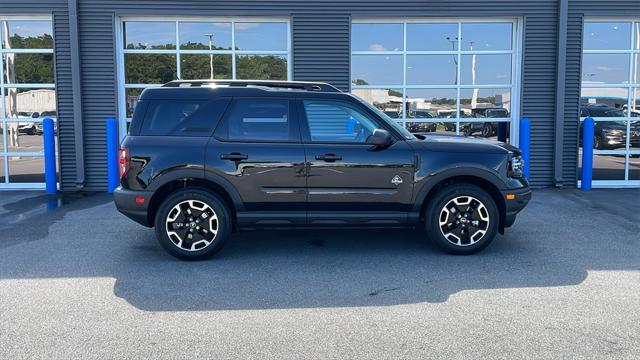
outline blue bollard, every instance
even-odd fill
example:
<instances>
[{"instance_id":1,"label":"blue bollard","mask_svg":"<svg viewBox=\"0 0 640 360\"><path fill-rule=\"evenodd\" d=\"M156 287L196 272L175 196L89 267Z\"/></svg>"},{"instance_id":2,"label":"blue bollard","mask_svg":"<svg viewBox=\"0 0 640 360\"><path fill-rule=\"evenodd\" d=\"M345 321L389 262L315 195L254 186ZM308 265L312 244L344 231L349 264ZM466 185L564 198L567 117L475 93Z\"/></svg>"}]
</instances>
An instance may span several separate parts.
<instances>
[{"instance_id":1,"label":"blue bollard","mask_svg":"<svg viewBox=\"0 0 640 360\"><path fill-rule=\"evenodd\" d=\"M594 128L594 118L588 117L583 121L582 148L582 163L581 186L582 190L587 191L592 188L593 160L593 150Z\"/></svg>"},{"instance_id":2,"label":"blue bollard","mask_svg":"<svg viewBox=\"0 0 640 360\"><path fill-rule=\"evenodd\" d=\"M118 155L118 124L116 119L110 118L106 120L107 139L107 159L108 181L108 192L112 193L119 184Z\"/></svg>"},{"instance_id":3,"label":"blue bollard","mask_svg":"<svg viewBox=\"0 0 640 360\"><path fill-rule=\"evenodd\" d=\"M504 122L500 122L498 123L497 136L497 140L501 142L506 142L507 134L507 127L508 123Z\"/></svg>"},{"instance_id":4,"label":"blue bollard","mask_svg":"<svg viewBox=\"0 0 640 360\"><path fill-rule=\"evenodd\" d=\"M54 123L51 118L45 118L43 121L44 160L45 174L45 187L46 193L53 194L57 192L57 181L55 151L55 138Z\"/></svg>"},{"instance_id":5,"label":"blue bollard","mask_svg":"<svg viewBox=\"0 0 640 360\"><path fill-rule=\"evenodd\" d=\"M520 149L521 149L524 162L524 175L528 180L530 173L530 141L531 123L529 118L523 118L520 122L519 145Z\"/></svg>"}]
</instances>

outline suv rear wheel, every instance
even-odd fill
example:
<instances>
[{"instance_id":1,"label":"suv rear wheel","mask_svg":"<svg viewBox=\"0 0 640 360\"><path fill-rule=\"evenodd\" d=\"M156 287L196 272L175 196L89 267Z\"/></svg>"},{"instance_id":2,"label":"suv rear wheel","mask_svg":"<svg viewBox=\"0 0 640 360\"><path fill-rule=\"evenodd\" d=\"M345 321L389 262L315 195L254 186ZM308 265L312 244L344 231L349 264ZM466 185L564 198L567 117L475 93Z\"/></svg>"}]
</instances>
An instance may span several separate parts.
<instances>
[{"instance_id":1,"label":"suv rear wheel","mask_svg":"<svg viewBox=\"0 0 640 360\"><path fill-rule=\"evenodd\" d=\"M161 246L175 257L187 260L197 260L209 258L219 251L228 237L231 229L230 213L223 201L213 194L203 189L187 188L178 191L172 194L163 201L158 210L155 220L155 226L156 236Z\"/></svg>"},{"instance_id":2,"label":"suv rear wheel","mask_svg":"<svg viewBox=\"0 0 640 360\"><path fill-rule=\"evenodd\" d=\"M452 184L438 191L429 204L425 213L426 228L428 237L447 253L463 255L476 253L490 244L497 234L499 217L497 206L489 194L479 187L469 184Z\"/></svg>"}]
</instances>

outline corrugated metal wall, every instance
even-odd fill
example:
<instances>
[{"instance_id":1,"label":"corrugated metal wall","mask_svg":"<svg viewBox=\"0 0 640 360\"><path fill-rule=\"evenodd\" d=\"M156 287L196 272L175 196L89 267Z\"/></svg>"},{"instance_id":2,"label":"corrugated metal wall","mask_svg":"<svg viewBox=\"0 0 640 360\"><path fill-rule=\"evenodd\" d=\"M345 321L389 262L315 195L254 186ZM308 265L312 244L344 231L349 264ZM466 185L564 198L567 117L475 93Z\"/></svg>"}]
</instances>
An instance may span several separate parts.
<instances>
[{"instance_id":1,"label":"corrugated metal wall","mask_svg":"<svg viewBox=\"0 0 640 360\"><path fill-rule=\"evenodd\" d=\"M297 0L223 1L131 0L79 0L82 91L83 107L86 160L86 189L91 190L106 190L105 118L117 115L114 19L118 16L135 15L199 16L284 16L292 19L293 71L294 79L328 81L344 89L348 89L349 75L349 42L350 18L365 17L523 17L525 21L522 66L522 115L532 119L532 182L534 186L549 186L553 184L554 139L555 117L554 113L557 39L558 0L522 1L518 0L452 1L384 0L306 1ZM570 10L566 81L566 98L564 131L566 140L563 167L564 183L569 186L575 186L575 160L576 156L582 14L627 16L640 13L638 0L628 1L583 0L570 2ZM71 116L71 94L66 5L65 1L41 0L28 2L16 1L8 8L4 3L1 12L53 12L55 20L56 54L59 111L61 120L62 188L72 188L74 179L73 126Z\"/></svg>"}]
</instances>

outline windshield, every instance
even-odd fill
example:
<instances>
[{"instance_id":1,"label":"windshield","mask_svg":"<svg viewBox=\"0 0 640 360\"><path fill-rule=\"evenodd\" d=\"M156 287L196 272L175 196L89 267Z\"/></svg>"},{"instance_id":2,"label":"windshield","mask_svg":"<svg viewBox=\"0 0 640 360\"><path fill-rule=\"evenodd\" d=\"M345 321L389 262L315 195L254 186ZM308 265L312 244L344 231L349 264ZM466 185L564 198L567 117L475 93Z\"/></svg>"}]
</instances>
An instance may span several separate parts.
<instances>
[{"instance_id":1,"label":"windshield","mask_svg":"<svg viewBox=\"0 0 640 360\"><path fill-rule=\"evenodd\" d=\"M386 113L364 100L357 96L353 94L348 94L370 109L380 116L380 118L388 124L404 137L407 140L416 140L416 137L396 121L390 118Z\"/></svg>"}]
</instances>

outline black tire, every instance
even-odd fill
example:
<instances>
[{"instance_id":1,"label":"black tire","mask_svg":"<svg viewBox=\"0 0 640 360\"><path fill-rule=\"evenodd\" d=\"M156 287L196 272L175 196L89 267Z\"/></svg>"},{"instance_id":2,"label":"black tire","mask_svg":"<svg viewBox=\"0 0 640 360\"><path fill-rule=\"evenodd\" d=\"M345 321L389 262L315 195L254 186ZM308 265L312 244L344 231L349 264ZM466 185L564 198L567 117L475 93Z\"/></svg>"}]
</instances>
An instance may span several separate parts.
<instances>
[{"instance_id":1,"label":"black tire","mask_svg":"<svg viewBox=\"0 0 640 360\"><path fill-rule=\"evenodd\" d=\"M155 221L156 237L160 244L167 252L176 257L185 260L200 260L210 258L221 249L231 233L232 225L230 211L222 200L216 195L204 189L198 188L186 188L177 191L166 198L160 206L156 214ZM182 224L180 228L176 228L170 236L169 226L167 222L170 212L175 218L175 223ZM209 228L216 226L216 232L209 232L204 226L195 228L189 225L197 222L201 224L206 223ZM212 239L206 239L202 233L213 233ZM190 222L187 216L187 211L195 214ZM180 203L187 209L182 211L182 207L172 212ZM196 241L188 240L189 230ZM195 245L202 248L186 249L190 245ZM187 201L193 201L193 208L188 205ZM201 214L207 212L206 218Z\"/></svg>"},{"instance_id":2,"label":"black tire","mask_svg":"<svg viewBox=\"0 0 640 360\"><path fill-rule=\"evenodd\" d=\"M599 135L594 135L594 148L599 150L604 148L603 141L602 137Z\"/></svg>"},{"instance_id":3,"label":"black tire","mask_svg":"<svg viewBox=\"0 0 640 360\"><path fill-rule=\"evenodd\" d=\"M459 255L468 255L478 252L488 246L496 237L499 225L499 213L498 208L491 196L483 189L475 185L459 183L446 186L438 191L429 201L425 213L425 227L428 237L439 247L447 253ZM449 210L443 215L444 208L456 199L460 199L468 196L469 205L475 206L475 212L464 220L467 225L454 225L455 221L463 221L456 218L457 214L464 214L464 211L454 212ZM441 216L445 216L443 229L451 224L456 227L449 233L449 238L445 237L445 232L441 228L440 224ZM456 237L460 238L458 245L452 242ZM485 210L475 203L474 199L483 205ZM474 233L465 237L465 229L459 227L466 227L466 234ZM478 234L481 226L484 234ZM472 224L479 224L480 226L475 228ZM472 208L468 205L467 210ZM451 216L453 221L449 222ZM486 220L480 219L483 216ZM467 244L465 240L470 240ZM455 236L451 236L452 232Z\"/></svg>"},{"instance_id":4,"label":"black tire","mask_svg":"<svg viewBox=\"0 0 640 360\"><path fill-rule=\"evenodd\" d=\"M487 138L493 135L493 128L491 124L490 123L486 123L483 125L482 132L482 136L486 138Z\"/></svg>"}]
</instances>

